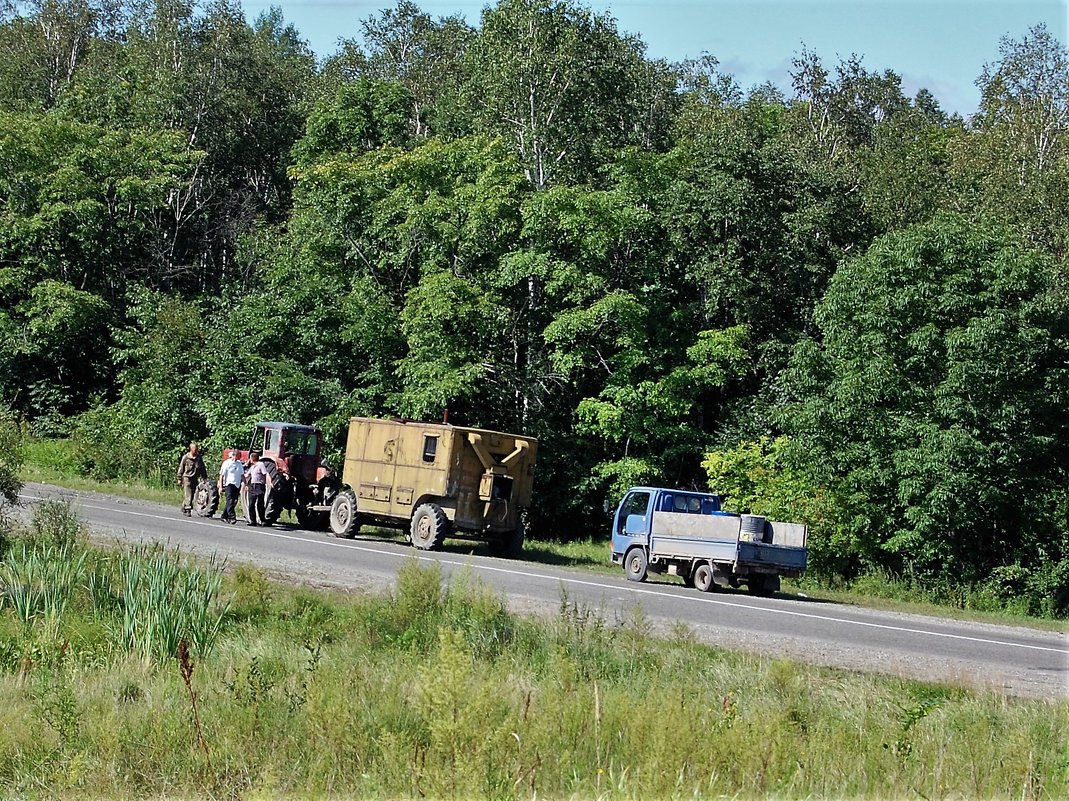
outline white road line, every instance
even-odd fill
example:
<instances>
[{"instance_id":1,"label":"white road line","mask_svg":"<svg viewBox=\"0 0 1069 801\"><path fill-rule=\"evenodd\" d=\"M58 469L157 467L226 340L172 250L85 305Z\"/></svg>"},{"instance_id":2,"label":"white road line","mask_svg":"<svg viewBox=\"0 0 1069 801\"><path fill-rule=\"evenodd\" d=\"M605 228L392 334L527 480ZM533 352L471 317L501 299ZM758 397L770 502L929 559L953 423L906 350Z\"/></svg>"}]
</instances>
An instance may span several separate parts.
<instances>
[{"instance_id":1,"label":"white road line","mask_svg":"<svg viewBox=\"0 0 1069 801\"><path fill-rule=\"evenodd\" d=\"M393 551L359 545L345 541L322 540L296 536L263 528L257 531L258 535L322 546L370 553L402 559L411 559L504 574L619 592L623 591L641 595L650 595L682 601L732 607L744 607L751 610L818 621L846 624L896 632L923 635L976 643L1062 654L1069 657L1069 649L1032 645L876 623L839 618L831 616L744 604L698 595L679 595L651 588L629 587L583 579L552 576L528 571L422 555L417 552L402 554ZM204 526L216 529L225 527L199 519L183 521L175 517L100 506L79 502L81 506L91 509L159 520ZM18 495L25 500L46 500L34 496Z\"/></svg>"}]
</instances>

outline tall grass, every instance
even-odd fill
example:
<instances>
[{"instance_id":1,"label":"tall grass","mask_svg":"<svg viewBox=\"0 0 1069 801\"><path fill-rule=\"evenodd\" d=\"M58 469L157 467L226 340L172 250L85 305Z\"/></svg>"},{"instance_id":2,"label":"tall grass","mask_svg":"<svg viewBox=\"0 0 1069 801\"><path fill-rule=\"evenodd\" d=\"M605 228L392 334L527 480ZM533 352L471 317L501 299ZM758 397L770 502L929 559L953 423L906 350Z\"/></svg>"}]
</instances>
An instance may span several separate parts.
<instances>
[{"instance_id":1,"label":"tall grass","mask_svg":"<svg viewBox=\"0 0 1069 801\"><path fill-rule=\"evenodd\" d=\"M220 567L213 556L204 570L183 565L178 551L167 551L162 546L143 544L124 553L118 561L118 580L121 593L121 620L122 642L130 650L147 659L163 660L178 656L180 643L185 640L199 657L207 655L214 645L226 614L226 604L215 604L222 585Z\"/></svg>"},{"instance_id":2,"label":"tall grass","mask_svg":"<svg viewBox=\"0 0 1069 801\"><path fill-rule=\"evenodd\" d=\"M74 594L84 582L87 554L83 551L75 554L70 547L51 545L43 547L22 542L9 552L0 568L0 592L4 605L12 608L18 620L26 626L39 620L56 620L61 617Z\"/></svg>"},{"instance_id":3,"label":"tall grass","mask_svg":"<svg viewBox=\"0 0 1069 801\"><path fill-rule=\"evenodd\" d=\"M1069 704L1031 701L806 666L709 648L680 628L671 641L655 639L638 611L607 615L562 596L558 613L536 621L510 615L502 599L466 575L446 583L439 572L410 562L400 570L394 590L385 596L335 596L272 585L253 569L243 568L217 592L235 599L228 610L215 599L214 647L179 664L154 645L118 648L100 665L87 645L42 645L28 684L25 662L0 661L0 797L134 796L452 798L805 798L1060 799L1069 794ZM141 564L136 597L175 602L186 590L152 596L147 565L163 562L156 575L174 578L177 553L138 551L114 560L114 595L130 596L121 563ZM89 606L71 602L62 613L64 632L85 629ZM169 642L163 634L139 642ZM88 626L101 639L114 635Z\"/></svg>"}]
</instances>

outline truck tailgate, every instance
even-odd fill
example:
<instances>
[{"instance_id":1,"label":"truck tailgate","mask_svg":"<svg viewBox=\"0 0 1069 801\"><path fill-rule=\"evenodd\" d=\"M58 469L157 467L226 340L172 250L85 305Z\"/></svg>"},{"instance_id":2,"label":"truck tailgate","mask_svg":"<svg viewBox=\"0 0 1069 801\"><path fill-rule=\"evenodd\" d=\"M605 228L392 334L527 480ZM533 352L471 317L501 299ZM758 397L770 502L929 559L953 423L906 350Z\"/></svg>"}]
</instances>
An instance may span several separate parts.
<instances>
[{"instance_id":1,"label":"truck tailgate","mask_svg":"<svg viewBox=\"0 0 1069 801\"><path fill-rule=\"evenodd\" d=\"M766 568L773 568L790 571L804 571L807 563L807 549L803 547L739 541L738 546L738 564Z\"/></svg>"}]
</instances>

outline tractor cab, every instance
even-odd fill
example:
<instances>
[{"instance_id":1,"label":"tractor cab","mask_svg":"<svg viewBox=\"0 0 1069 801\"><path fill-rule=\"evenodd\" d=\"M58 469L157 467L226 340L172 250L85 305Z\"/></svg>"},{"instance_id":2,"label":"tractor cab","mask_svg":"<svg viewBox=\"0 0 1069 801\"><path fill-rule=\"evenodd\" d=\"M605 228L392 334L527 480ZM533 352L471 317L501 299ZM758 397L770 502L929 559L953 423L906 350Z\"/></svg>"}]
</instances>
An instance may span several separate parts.
<instances>
[{"instance_id":1,"label":"tractor cab","mask_svg":"<svg viewBox=\"0 0 1069 801\"><path fill-rule=\"evenodd\" d=\"M321 464L320 451L322 432L318 428L296 424L279 422L258 422L253 432L249 451L259 451L262 458L272 460L279 470L295 479L312 484L317 482Z\"/></svg>"}]
</instances>

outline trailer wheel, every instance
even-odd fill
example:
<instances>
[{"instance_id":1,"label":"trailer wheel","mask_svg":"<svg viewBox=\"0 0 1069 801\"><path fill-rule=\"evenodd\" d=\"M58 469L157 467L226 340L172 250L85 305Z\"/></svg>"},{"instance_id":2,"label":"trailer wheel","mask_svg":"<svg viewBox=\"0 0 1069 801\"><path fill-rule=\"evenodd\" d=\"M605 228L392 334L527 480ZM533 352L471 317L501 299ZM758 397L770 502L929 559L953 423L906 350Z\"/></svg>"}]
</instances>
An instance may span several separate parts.
<instances>
[{"instance_id":1,"label":"trailer wheel","mask_svg":"<svg viewBox=\"0 0 1069 801\"><path fill-rule=\"evenodd\" d=\"M329 513L329 524L331 532L337 537L344 538L353 538L359 529L356 497L352 490L344 489L336 494Z\"/></svg>"},{"instance_id":2,"label":"trailer wheel","mask_svg":"<svg viewBox=\"0 0 1069 801\"><path fill-rule=\"evenodd\" d=\"M693 575L693 586L701 592L710 592L714 586L713 570L711 565L707 561L699 564L694 568Z\"/></svg>"},{"instance_id":3,"label":"trailer wheel","mask_svg":"<svg viewBox=\"0 0 1069 801\"><path fill-rule=\"evenodd\" d=\"M647 578L648 572L648 562L646 554L643 548L639 547L633 547L625 554L624 563L627 579L631 581L642 582Z\"/></svg>"},{"instance_id":4,"label":"trailer wheel","mask_svg":"<svg viewBox=\"0 0 1069 801\"><path fill-rule=\"evenodd\" d=\"M448 519L442 509L437 504L427 503L420 505L415 511L411 520L410 535L411 542L417 549L426 550L439 550L442 546L447 533L448 525Z\"/></svg>"},{"instance_id":5,"label":"trailer wheel","mask_svg":"<svg viewBox=\"0 0 1069 801\"><path fill-rule=\"evenodd\" d=\"M520 558L522 554L525 532L522 522L518 521L513 532L496 539L490 540L488 544L491 555L499 558L514 559Z\"/></svg>"},{"instance_id":6,"label":"trailer wheel","mask_svg":"<svg viewBox=\"0 0 1069 801\"><path fill-rule=\"evenodd\" d=\"M200 517L212 517L218 509L219 503L219 495L217 486L209 481L202 480L195 489L192 508L194 513Z\"/></svg>"}]
</instances>

